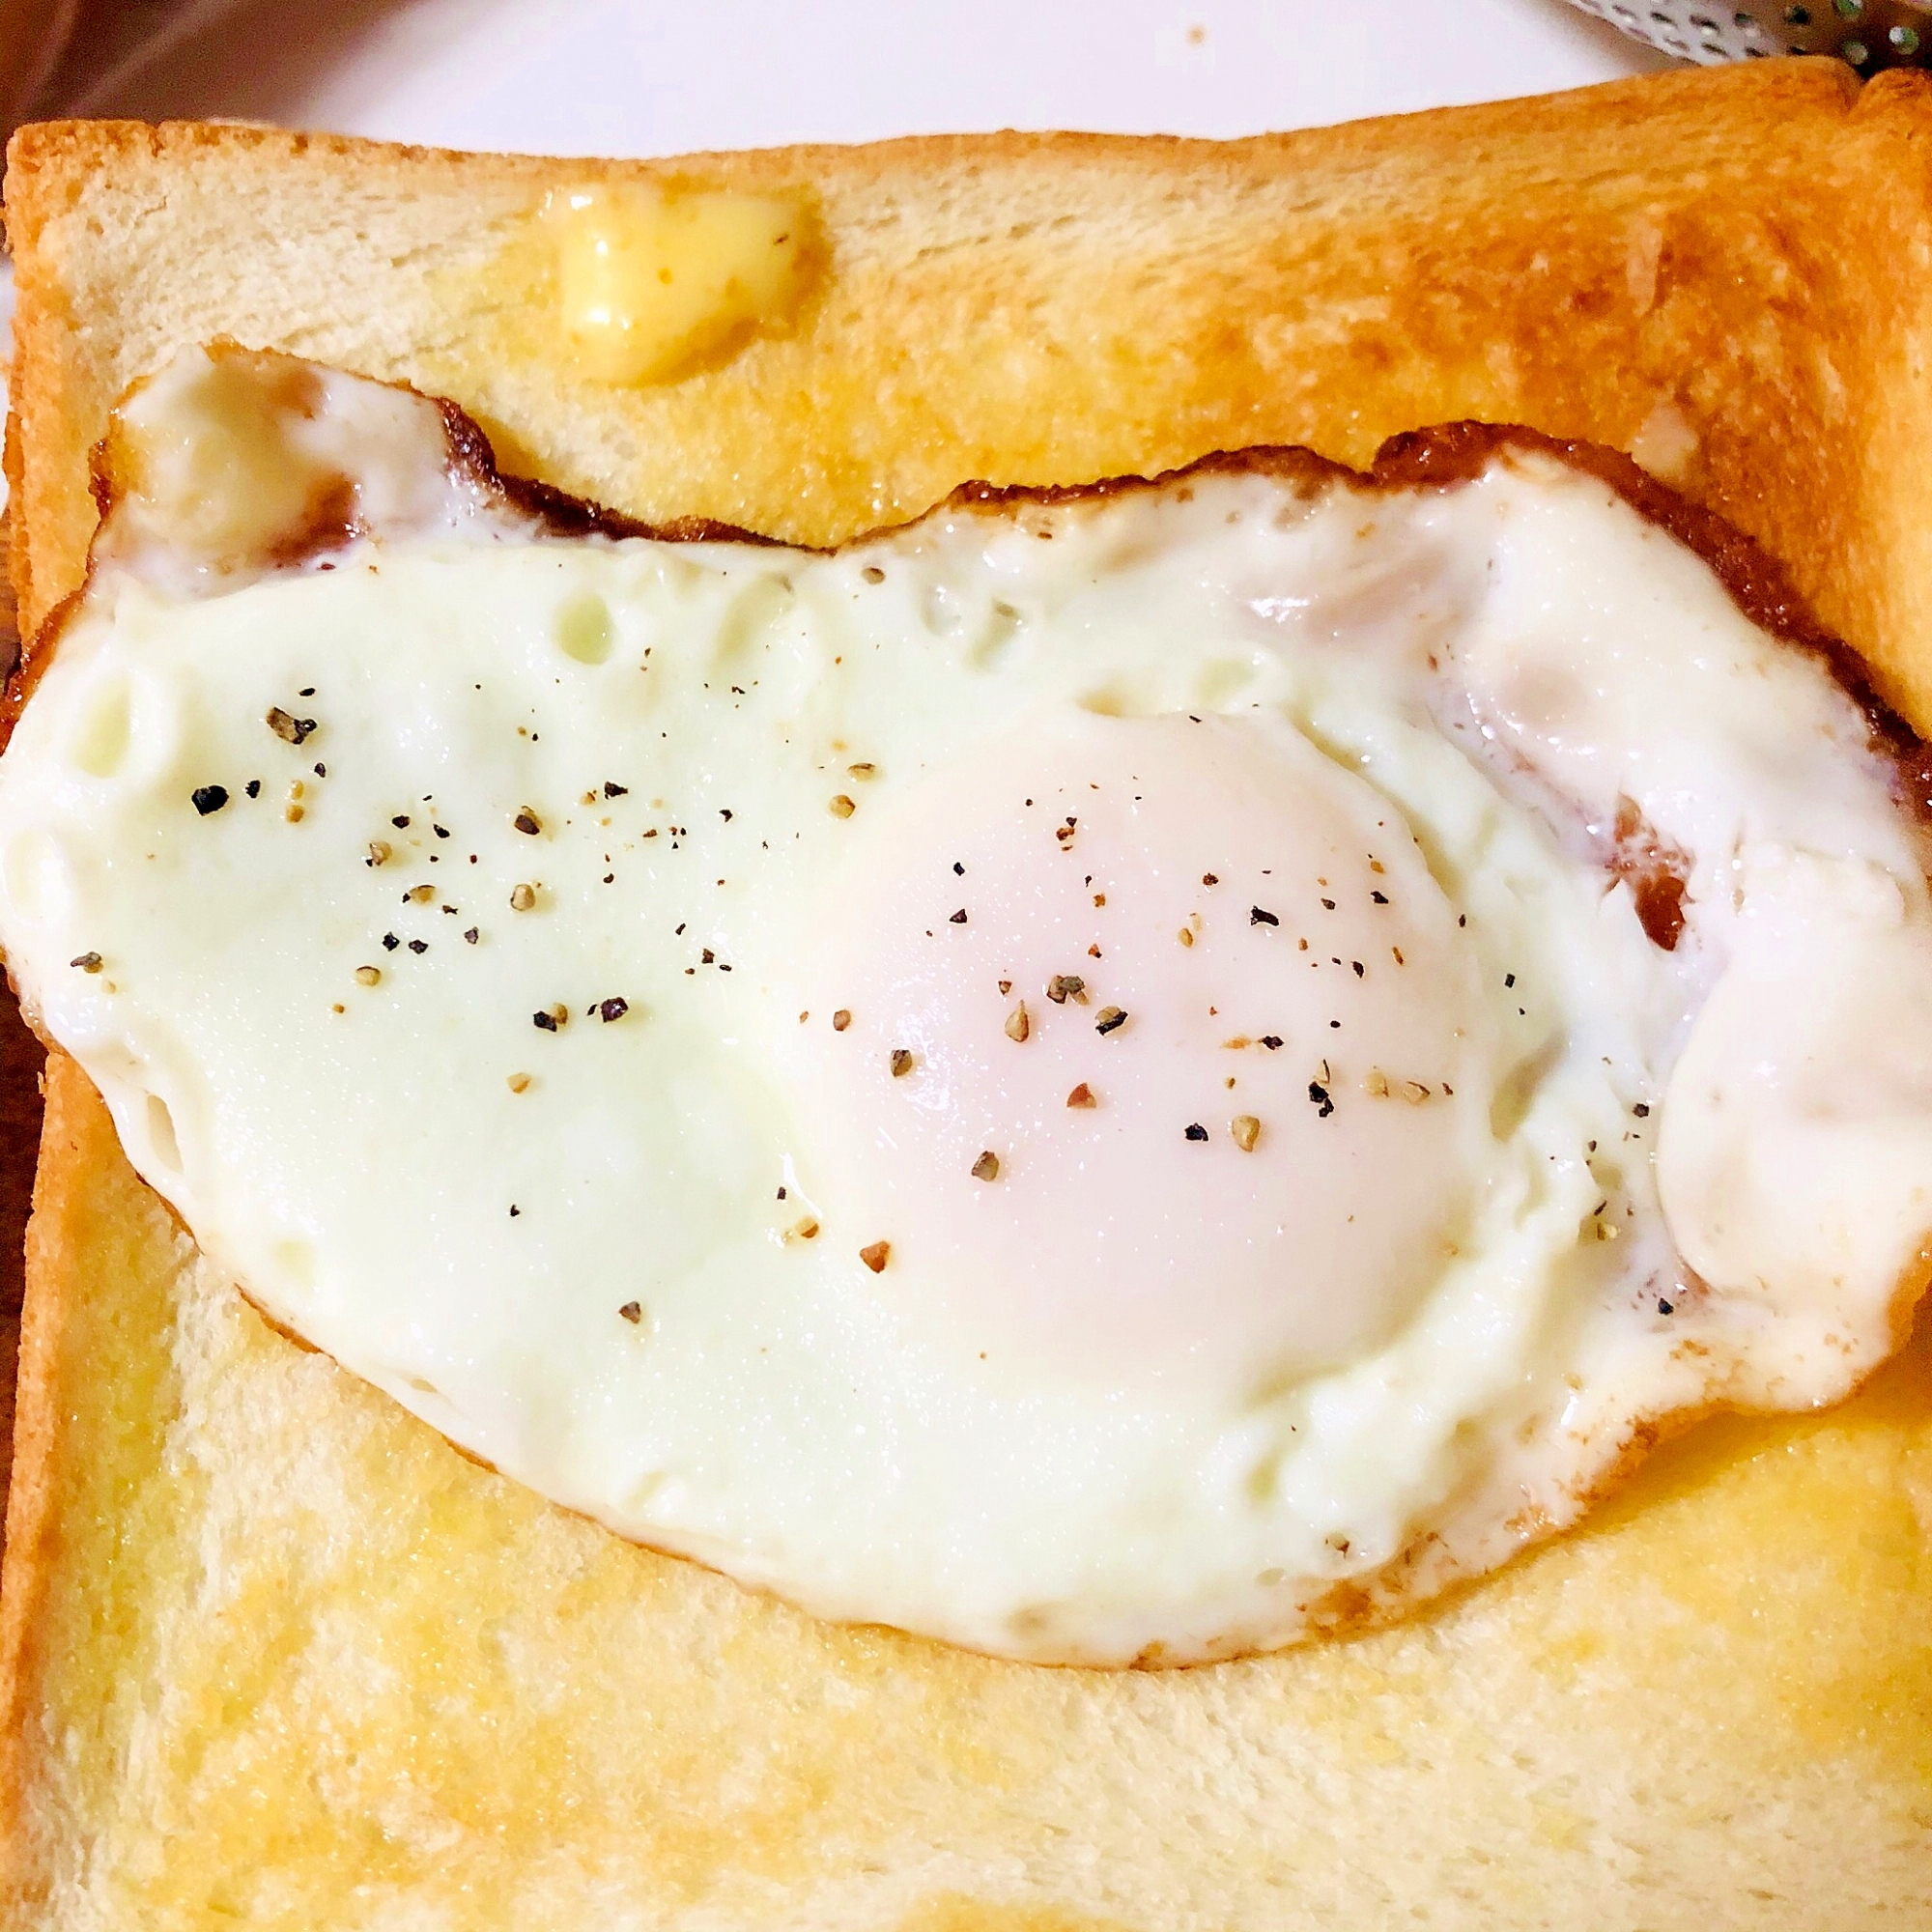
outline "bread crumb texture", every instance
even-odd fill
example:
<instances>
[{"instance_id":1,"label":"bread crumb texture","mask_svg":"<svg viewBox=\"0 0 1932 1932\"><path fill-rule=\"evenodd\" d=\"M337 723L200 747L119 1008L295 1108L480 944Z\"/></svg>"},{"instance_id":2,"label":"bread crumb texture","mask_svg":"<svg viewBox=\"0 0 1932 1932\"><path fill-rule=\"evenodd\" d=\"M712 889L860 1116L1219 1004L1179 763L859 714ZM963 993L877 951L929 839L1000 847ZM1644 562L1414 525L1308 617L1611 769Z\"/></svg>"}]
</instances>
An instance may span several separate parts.
<instances>
[{"instance_id":1,"label":"bread crumb texture","mask_svg":"<svg viewBox=\"0 0 1932 1932\"><path fill-rule=\"evenodd\" d=\"M1711 1422L1667 1449L1590 1524L1400 1629L1195 1672L1109 1674L1001 1664L878 1630L833 1628L612 1538L475 1465L328 1360L277 1335L207 1265L125 1163L94 1090L55 1055L35 1229L0 1663L12 1698L1 1761L11 1924L39 1928L838 1928L838 1932L1201 1932L1394 1925L1851 1932L1932 1921L1932 1354L1922 1339L1851 1404L1812 1419ZM551 188L652 170L425 154L238 128L52 128L16 139L7 189L20 279L15 567L35 619L76 583L93 520L85 459L118 392L182 344L223 334L450 393L485 422L507 463L644 518L700 514L815 542L918 510L968 476L1044 483L1159 469L1219 446L1297 441L1358 462L1392 431L1474 415L1617 443L1665 437L1680 486L1764 539L1921 723L1932 721L1932 555L1918 543L1932 237L1926 83L1888 74L1859 98L1822 62L1764 66L1233 145L1017 136L690 159L678 180L812 197L826 264L796 323L677 383L617 388L583 382L523 330L545 270L519 242Z\"/></svg>"}]
</instances>

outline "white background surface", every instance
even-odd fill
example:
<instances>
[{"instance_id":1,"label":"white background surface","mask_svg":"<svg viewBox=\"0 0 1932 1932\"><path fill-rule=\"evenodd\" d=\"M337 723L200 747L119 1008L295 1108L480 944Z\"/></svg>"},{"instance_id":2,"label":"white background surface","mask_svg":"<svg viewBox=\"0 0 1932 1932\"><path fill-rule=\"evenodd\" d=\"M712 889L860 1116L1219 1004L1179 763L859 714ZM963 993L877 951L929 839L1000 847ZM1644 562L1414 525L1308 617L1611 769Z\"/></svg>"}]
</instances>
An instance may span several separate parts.
<instances>
[{"instance_id":1,"label":"white background surface","mask_svg":"<svg viewBox=\"0 0 1932 1932\"><path fill-rule=\"evenodd\" d=\"M630 156L948 130L1061 127L1222 136L1574 86L1665 65L1662 58L1556 0L311 0L233 2L224 16L135 71L99 76L71 102L78 109L150 117L223 114L435 144Z\"/></svg>"}]
</instances>

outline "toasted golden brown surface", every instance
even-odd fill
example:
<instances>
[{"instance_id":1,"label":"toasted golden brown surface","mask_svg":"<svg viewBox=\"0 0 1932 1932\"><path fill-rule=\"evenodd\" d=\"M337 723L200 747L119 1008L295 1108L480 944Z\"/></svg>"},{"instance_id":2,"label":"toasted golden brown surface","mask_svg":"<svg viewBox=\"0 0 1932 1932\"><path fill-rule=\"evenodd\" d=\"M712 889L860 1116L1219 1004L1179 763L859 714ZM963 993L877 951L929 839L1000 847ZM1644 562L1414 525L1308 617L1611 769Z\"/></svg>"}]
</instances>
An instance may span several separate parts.
<instances>
[{"instance_id":1,"label":"toasted golden brown surface","mask_svg":"<svg viewBox=\"0 0 1932 1932\"><path fill-rule=\"evenodd\" d=\"M24 1925L889 1927L926 1932L1337 1925L1859 1928L1932 1916L1932 1354L1918 1345L1845 1408L1801 1423L1711 1423L1663 1455L1597 1522L1403 1629L1252 1662L1153 1677L1002 1665L886 1633L832 1629L582 1523L472 1464L330 1363L275 1336L216 1278L124 1163L92 1088L55 1057L31 1259L20 1444L1 1620L11 1894ZM17 571L31 620L75 585L93 518L85 458L119 389L182 343L226 334L447 392L485 420L506 462L645 518L697 514L818 541L917 510L966 477L1058 482L1170 465L1217 446L1282 440L1359 461L1390 431L1474 414L1624 445L1766 541L1922 725L1932 721L1931 569L1917 543L1932 198L1917 157L1932 130L1921 83L1890 77L1855 101L1838 71L1794 63L1229 146L1008 137L685 160L684 180L809 192L827 250L798 324L677 384L622 391L575 384L558 358L531 211L588 165L431 155L221 128L31 129L13 150L9 217L20 262Z\"/></svg>"}]
</instances>

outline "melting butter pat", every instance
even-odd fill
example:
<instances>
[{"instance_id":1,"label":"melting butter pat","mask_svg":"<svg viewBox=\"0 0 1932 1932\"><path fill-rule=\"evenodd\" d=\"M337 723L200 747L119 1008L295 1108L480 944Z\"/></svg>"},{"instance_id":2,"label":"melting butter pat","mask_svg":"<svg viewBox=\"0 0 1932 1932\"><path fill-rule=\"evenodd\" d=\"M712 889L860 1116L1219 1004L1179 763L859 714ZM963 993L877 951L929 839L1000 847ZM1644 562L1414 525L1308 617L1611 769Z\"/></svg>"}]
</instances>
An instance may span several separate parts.
<instances>
[{"instance_id":1,"label":"melting butter pat","mask_svg":"<svg viewBox=\"0 0 1932 1932\"><path fill-rule=\"evenodd\" d=\"M810 214L797 196L716 190L668 191L639 184L583 188L554 199L544 213L554 238L557 298L564 331L582 374L607 384L639 384L669 379L732 349L752 333L784 326L797 314L810 275Z\"/></svg>"}]
</instances>

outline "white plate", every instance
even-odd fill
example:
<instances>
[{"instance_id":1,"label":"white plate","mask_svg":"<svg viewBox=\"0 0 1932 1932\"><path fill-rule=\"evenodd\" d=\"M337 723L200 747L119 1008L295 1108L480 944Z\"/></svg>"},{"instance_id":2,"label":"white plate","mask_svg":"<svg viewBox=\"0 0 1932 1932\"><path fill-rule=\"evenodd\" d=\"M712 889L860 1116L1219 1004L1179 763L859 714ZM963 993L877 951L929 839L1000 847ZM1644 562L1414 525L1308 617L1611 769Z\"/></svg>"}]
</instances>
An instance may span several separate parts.
<instances>
[{"instance_id":1,"label":"white plate","mask_svg":"<svg viewBox=\"0 0 1932 1932\"><path fill-rule=\"evenodd\" d=\"M224 14L136 69L95 77L75 98L83 111L139 116L228 115L434 144L579 154L640 155L949 130L1069 128L1224 136L1581 85L1665 65L1662 58L1555 0L853 0L815 6L793 0L380 0L203 2L175 13L175 21Z\"/></svg>"}]
</instances>

